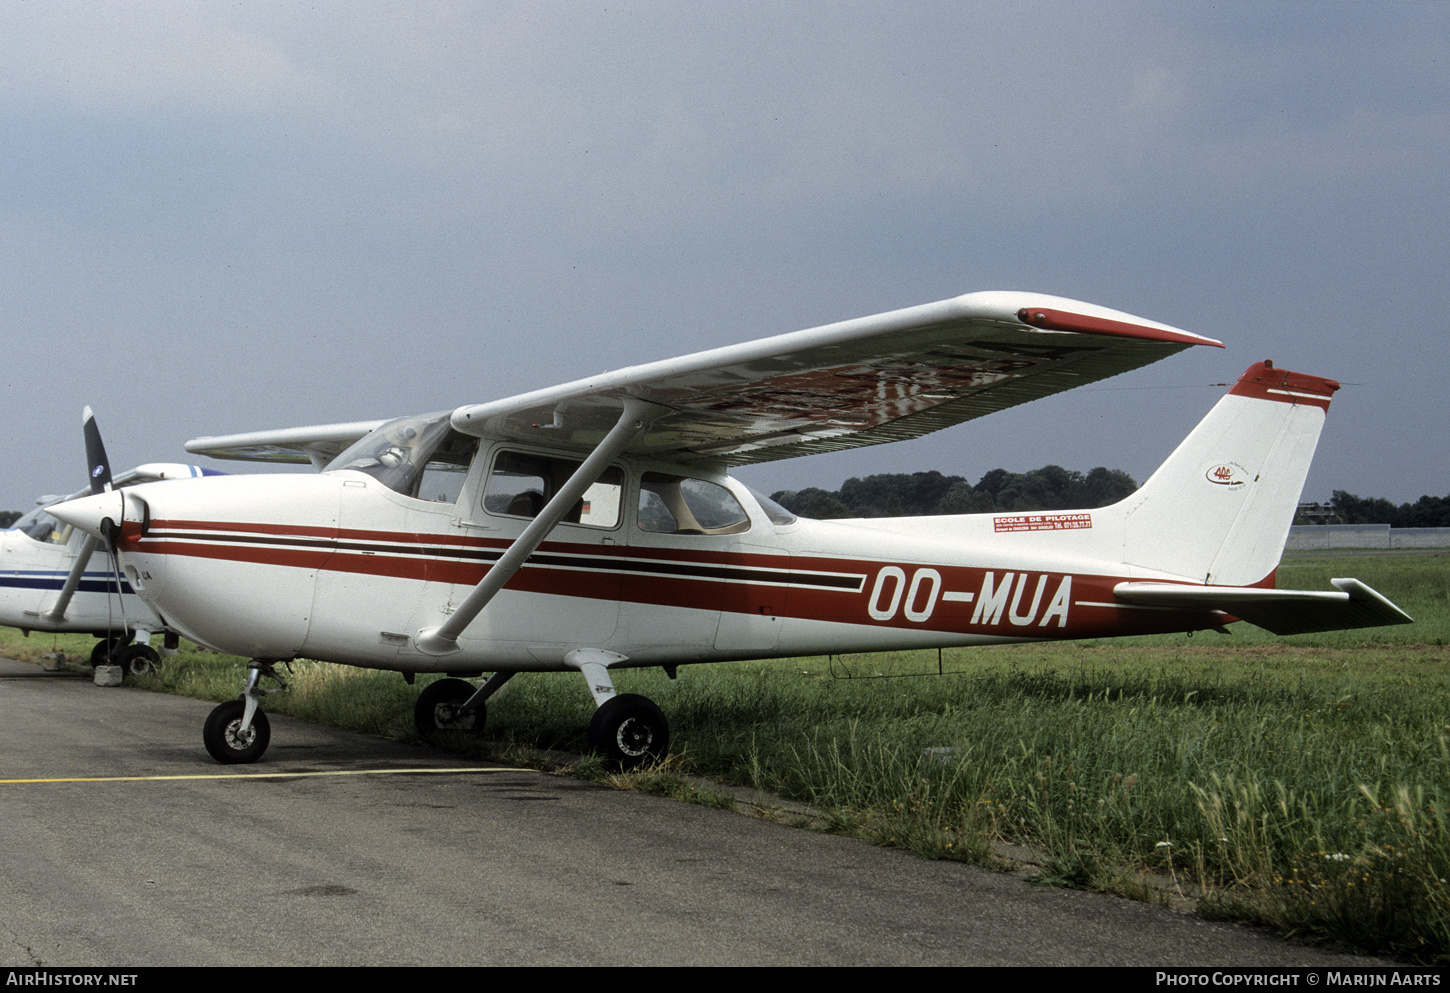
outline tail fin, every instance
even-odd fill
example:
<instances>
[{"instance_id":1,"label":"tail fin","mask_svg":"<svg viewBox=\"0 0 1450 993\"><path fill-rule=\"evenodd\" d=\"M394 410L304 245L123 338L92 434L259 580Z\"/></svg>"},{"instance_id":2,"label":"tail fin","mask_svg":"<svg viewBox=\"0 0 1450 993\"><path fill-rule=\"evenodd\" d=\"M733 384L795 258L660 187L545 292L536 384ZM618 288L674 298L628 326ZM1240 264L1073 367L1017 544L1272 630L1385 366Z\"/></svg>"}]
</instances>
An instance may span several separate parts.
<instances>
[{"instance_id":1,"label":"tail fin","mask_svg":"<svg viewBox=\"0 0 1450 993\"><path fill-rule=\"evenodd\" d=\"M1341 385L1334 380L1275 369L1268 361L1251 366L1141 489L1114 508L1125 514L1125 563L1214 585L1249 586L1266 582L1279 562L1332 395Z\"/></svg>"}]
</instances>

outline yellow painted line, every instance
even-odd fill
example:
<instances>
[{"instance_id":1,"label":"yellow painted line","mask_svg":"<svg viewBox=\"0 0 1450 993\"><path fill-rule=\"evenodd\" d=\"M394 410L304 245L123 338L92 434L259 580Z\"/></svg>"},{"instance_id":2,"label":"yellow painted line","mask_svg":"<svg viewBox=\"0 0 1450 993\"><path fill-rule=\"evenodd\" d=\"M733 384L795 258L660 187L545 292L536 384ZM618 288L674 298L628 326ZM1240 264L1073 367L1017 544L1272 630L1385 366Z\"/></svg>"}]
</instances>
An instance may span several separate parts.
<instances>
[{"instance_id":1,"label":"yellow painted line","mask_svg":"<svg viewBox=\"0 0 1450 993\"><path fill-rule=\"evenodd\" d=\"M424 768L347 770L304 772L273 772L238 774L206 774L96 777L69 777L22 779L0 779L0 785L52 783L78 783L242 779L283 778L304 778L404 774L444 774L518 772L530 771L512 767L467 767L463 768Z\"/></svg>"}]
</instances>

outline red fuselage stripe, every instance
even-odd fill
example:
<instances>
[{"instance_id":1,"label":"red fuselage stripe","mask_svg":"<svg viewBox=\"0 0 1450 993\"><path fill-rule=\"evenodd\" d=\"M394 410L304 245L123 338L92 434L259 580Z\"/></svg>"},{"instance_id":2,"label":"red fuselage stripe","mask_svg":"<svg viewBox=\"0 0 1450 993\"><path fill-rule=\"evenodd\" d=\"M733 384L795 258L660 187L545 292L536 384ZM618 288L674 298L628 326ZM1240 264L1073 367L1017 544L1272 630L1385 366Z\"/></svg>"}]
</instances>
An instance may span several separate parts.
<instances>
[{"instance_id":1,"label":"red fuselage stripe","mask_svg":"<svg viewBox=\"0 0 1450 993\"><path fill-rule=\"evenodd\" d=\"M694 555L682 550L546 542L505 587L514 591L816 621L961 633L973 633L1061 639L1197 629L1222 625L1223 616L1202 610L1136 608L1117 602L1112 588L1129 578L952 566L713 551ZM505 540L367 531L336 532L230 523L157 521L142 535L138 526L129 524L120 544L128 551L464 586L476 585L507 544Z\"/></svg>"}]
</instances>

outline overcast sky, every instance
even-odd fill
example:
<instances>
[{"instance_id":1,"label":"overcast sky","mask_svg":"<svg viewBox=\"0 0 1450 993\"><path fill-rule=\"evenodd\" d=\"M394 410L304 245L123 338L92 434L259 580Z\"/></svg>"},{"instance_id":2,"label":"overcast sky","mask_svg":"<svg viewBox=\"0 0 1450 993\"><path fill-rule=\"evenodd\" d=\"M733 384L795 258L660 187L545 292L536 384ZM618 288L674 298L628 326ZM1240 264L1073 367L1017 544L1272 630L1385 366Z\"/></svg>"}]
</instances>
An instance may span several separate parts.
<instances>
[{"instance_id":1,"label":"overcast sky","mask_svg":"<svg viewBox=\"0 0 1450 993\"><path fill-rule=\"evenodd\" d=\"M975 480L991 469L1112 467L1144 479L1244 368L1257 360L1342 380L1304 497L1327 500L1335 488L1400 502L1450 492L1445 410L1450 93L1450 3L847 3L777 2L29 3L0 0L0 321L7 359L0 401L9 431L0 509L83 486L82 405L95 407L116 470L147 461L183 461L190 436L401 415L491 400L600 371L985 289L1026 289L1092 301L1223 340L1116 379L911 442L756 467L739 474L757 488L838 487L847 476L934 469Z\"/></svg>"}]
</instances>

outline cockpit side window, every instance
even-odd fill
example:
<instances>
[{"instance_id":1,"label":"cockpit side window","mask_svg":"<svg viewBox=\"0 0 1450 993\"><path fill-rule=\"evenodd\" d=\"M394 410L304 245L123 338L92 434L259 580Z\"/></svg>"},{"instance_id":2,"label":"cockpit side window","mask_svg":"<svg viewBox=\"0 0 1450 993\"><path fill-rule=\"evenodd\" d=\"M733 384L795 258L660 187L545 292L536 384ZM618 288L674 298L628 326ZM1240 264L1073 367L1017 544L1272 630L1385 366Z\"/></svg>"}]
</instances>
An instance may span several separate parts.
<instances>
[{"instance_id":1,"label":"cockpit side window","mask_svg":"<svg viewBox=\"0 0 1450 993\"><path fill-rule=\"evenodd\" d=\"M451 430L439 446L428 458L423 467L415 494L418 499L444 503L455 503L459 497L478 445L478 440Z\"/></svg>"},{"instance_id":2,"label":"cockpit side window","mask_svg":"<svg viewBox=\"0 0 1450 993\"><path fill-rule=\"evenodd\" d=\"M536 517L559 489L564 486L581 464L577 461L539 454L503 451L496 456L484 494L484 510L493 515L526 518ZM585 492L583 498L562 518L564 523L611 529L619 524L624 474L617 466L611 466Z\"/></svg>"},{"instance_id":3,"label":"cockpit side window","mask_svg":"<svg viewBox=\"0 0 1450 993\"><path fill-rule=\"evenodd\" d=\"M65 544L73 529L52 516L42 508L34 508L16 521L12 528L20 531L36 541L49 544Z\"/></svg>"},{"instance_id":4,"label":"cockpit side window","mask_svg":"<svg viewBox=\"0 0 1450 993\"><path fill-rule=\"evenodd\" d=\"M647 471L642 477L637 522L640 529L648 532L672 534L737 534L749 530L750 524L748 514L729 490L718 484L695 478Z\"/></svg>"},{"instance_id":5,"label":"cockpit side window","mask_svg":"<svg viewBox=\"0 0 1450 993\"><path fill-rule=\"evenodd\" d=\"M434 502L456 502L477 446L477 440L452 430L449 411L439 413L400 418L383 424L333 459L323 471L349 469L364 472L400 494Z\"/></svg>"}]
</instances>

